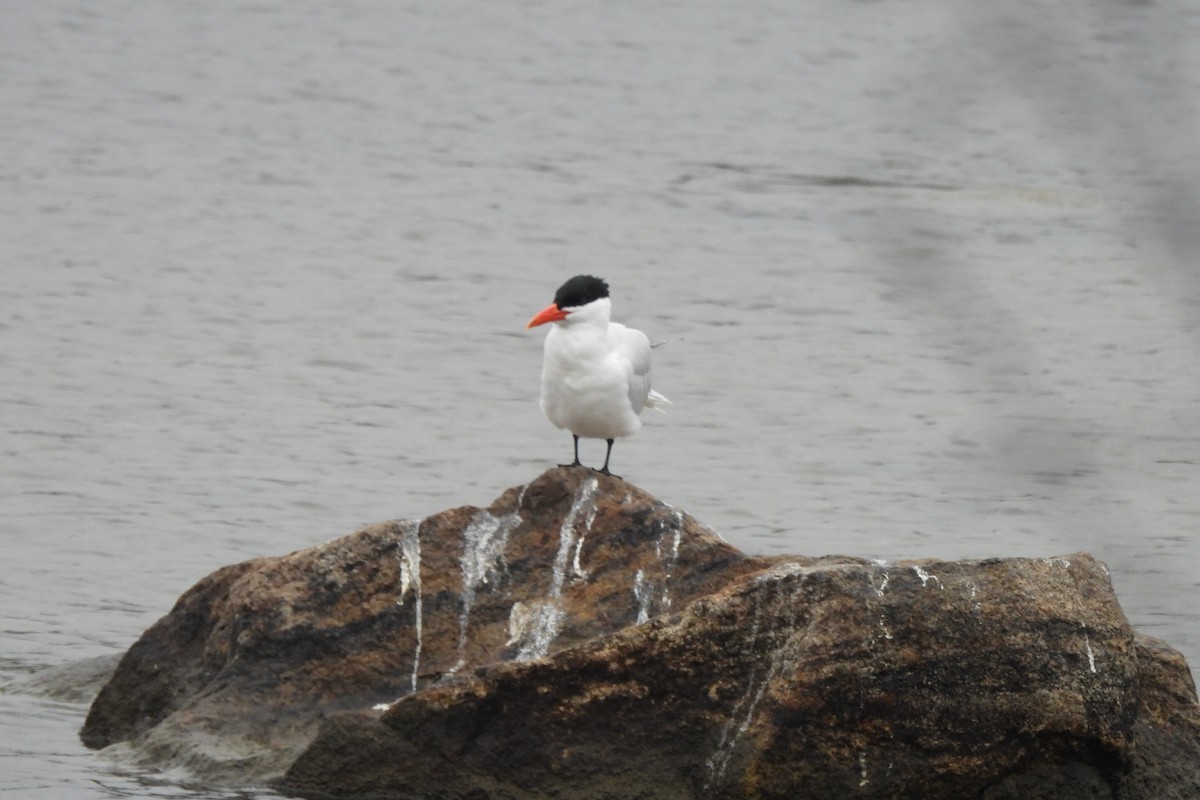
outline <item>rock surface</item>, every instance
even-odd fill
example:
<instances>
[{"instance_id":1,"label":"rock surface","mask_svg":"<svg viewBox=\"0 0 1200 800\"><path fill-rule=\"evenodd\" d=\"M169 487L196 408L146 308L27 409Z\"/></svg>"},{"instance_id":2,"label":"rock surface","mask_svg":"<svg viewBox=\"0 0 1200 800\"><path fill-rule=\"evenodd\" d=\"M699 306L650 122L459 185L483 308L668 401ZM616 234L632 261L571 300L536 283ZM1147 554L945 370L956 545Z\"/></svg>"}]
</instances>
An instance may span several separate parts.
<instances>
[{"instance_id":1,"label":"rock surface","mask_svg":"<svg viewBox=\"0 0 1200 800\"><path fill-rule=\"evenodd\" d=\"M461 507L419 521L382 523L321 545L278 558L257 559L220 569L197 584L128 651L92 706L80 736L92 748L129 740L143 763L186 768L207 780L232 783L263 782L278 778L311 740L328 713L385 704L451 674L502 661L539 658L692 602L769 562L743 555L695 520L622 481L582 470L552 470L527 486L508 490L487 509Z\"/></svg>"},{"instance_id":2,"label":"rock surface","mask_svg":"<svg viewBox=\"0 0 1200 800\"><path fill-rule=\"evenodd\" d=\"M442 799L491 798L916 798L1169 800L1200 797L1200 709L1187 665L1176 651L1129 628L1102 564L1084 553L1054 559L879 563L844 557L767 559L744 556L688 516L621 481L582 470L556 469L501 496L491 507L454 509L418 522L391 522L304 551L223 568L199 583L130 649L94 703L81 735L91 747L126 741L145 763L187 767L204 779L243 784L273 781L290 792L314 796Z\"/></svg>"}]
</instances>

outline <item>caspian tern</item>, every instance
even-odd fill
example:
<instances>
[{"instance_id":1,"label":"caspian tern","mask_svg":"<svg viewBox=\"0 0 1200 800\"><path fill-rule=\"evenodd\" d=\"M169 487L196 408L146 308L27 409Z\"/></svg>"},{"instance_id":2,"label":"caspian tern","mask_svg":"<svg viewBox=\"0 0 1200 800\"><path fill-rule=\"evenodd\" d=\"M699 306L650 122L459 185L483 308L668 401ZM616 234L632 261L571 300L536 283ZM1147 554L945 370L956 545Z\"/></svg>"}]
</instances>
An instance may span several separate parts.
<instances>
[{"instance_id":1,"label":"caspian tern","mask_svg":"<svg viewBox=\"0 0 1200 800\"><path fill-rule=\"evenodd\" d=\"M660 410L671 401L651 388L651 344L644 332L611 322L611 303L607 282L589 275L579 275L570 279L556 291L554 302L530 319L527 329L548 323L554 323L545 340L540 405L549 421L559 428L570 430L574 439L574 462L566 466L581 466L578 450L580 437L605 439L607 443L606 459L600 472L610 476L609 463L614 439L633 435L641 426L640 414L645 407Z\"/></svg>"}]
</instances>

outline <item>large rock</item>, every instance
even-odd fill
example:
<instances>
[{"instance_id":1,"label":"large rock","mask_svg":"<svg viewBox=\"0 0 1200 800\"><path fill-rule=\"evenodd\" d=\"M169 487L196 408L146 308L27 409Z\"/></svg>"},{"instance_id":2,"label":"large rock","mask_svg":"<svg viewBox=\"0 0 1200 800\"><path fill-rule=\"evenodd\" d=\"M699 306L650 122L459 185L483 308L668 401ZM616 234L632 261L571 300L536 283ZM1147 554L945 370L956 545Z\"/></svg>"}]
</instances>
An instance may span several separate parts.
<instances>
[{"instance_id":1,"label":"large rock","mask_svg":"<svg viewBox=\"0 0 1200 800\"><path fill-rule=\"evenodd\" d=\"M417 523L386 523L310 550L222 569L197 585L128 652L93 706L82 735L94 747L127 740L145 762L187 766L205 778L244 783L272 780L294 793L337 797L456 798L916 798L1169 800L1200 797L1200 711L1188 667L1175 651L1130 629L1102 565L1083 553L1054 559L879 563L850 558L753 559L737 552L695 521L621 481L581 470L558 469L480 509L455 509Z\"/></svg>"},{"instance_id":2,"label":"large rock","mask_svg":"<svg viewBox=\"0 0 1200 800\"><path fill-rule=\"evenodd\" d=\"M130 648L93 704L80 736L92 748L127 741L144 764L183 767L209 781L261 783L279 777L312 739L321 721L332 712L385 704L454 673L497 662L534 660L684 605L767 563L739 552L695 520L622 481L583 470L558 469L525 486L508 490L488 508L459 507L419 521L384 523L288 556L253 560L218 570L185 593L171 611Z\"/></svg>"},{"instance_id":3,"label":"large rock","mask_svg":"<svg viewBox=\"0 0 1200 800\"><path fill-rule=\"evenodd\" d=\"M1060 559L880 565L802 561L777 564L675 614L574 648L539 663L494 665L403 699L378 718L348 716L329 723L282 782L296 791L404 798L659 798L982 798L1200 798L1195 697L1185 665L1149 639L1140 647L1114 599L1104 567L1084 554ZM1187 719L1139 717L1139 703L1147 693L1139 678L1155 687L1153 703ZM1148 669L1138 670L1148 650L1157 658Z\"/></svg>"}]
</instances>

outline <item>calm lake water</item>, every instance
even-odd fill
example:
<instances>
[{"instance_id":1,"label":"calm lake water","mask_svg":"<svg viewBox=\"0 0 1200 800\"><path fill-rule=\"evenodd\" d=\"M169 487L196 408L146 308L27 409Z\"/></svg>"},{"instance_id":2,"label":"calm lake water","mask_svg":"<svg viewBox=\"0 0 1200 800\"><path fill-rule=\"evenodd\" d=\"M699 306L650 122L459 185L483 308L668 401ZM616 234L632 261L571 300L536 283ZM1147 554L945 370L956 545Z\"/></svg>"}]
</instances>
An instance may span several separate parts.
<instances>
[{"instance_id":1,"label":"calm lake water","mask_svg":"<svg viewBox=\"0 0 1200 800\"><path fill-rule=\"evenodd\" d=\"M0 684L64 663L122 652L195 581L225 563L307 547L371 522L487 502L570 455L570 437L547 424L536 405L543 333L522 328L567 276L590 271L611 282L616 317L667 343L656 351L655 385L676 404L614 450L613 470L756 552L905 557L1046 556L1088 550L1107 562L1130 621L1200 662L1200 375L1199 213L1200 3L1186 2L935 3L648 3L160 2L8 2L0 32L0 286L0 538ZM272 797L187 785L186 776L141 774L83 749L76 739L86 700L0 693L0 794L37 799ZM601 463L604 444L589 442L584 461Z\"/></svg>"}]
</instances>

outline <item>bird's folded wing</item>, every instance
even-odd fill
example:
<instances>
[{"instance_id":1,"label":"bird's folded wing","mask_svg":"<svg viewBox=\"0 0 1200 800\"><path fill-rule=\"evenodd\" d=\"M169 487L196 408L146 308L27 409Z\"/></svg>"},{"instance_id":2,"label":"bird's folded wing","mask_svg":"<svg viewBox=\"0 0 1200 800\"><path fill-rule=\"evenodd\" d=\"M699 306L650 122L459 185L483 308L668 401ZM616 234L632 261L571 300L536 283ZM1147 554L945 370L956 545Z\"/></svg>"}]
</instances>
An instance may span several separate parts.
<instances>
[{"instance_id":1,"label":"bird's folded wing","mask_svg":"<svg viewBox=\"0 0 1200 800\"><path fill-rule=\"evenodd\" d=\"M647 398L651 391L651 349L649 340L643 332L613 322L609 328L608 337L613 356L621 360L626 370L628 385L628 397L635 414L640 414L647 403Z\"/></svg>"}]
</instances>

